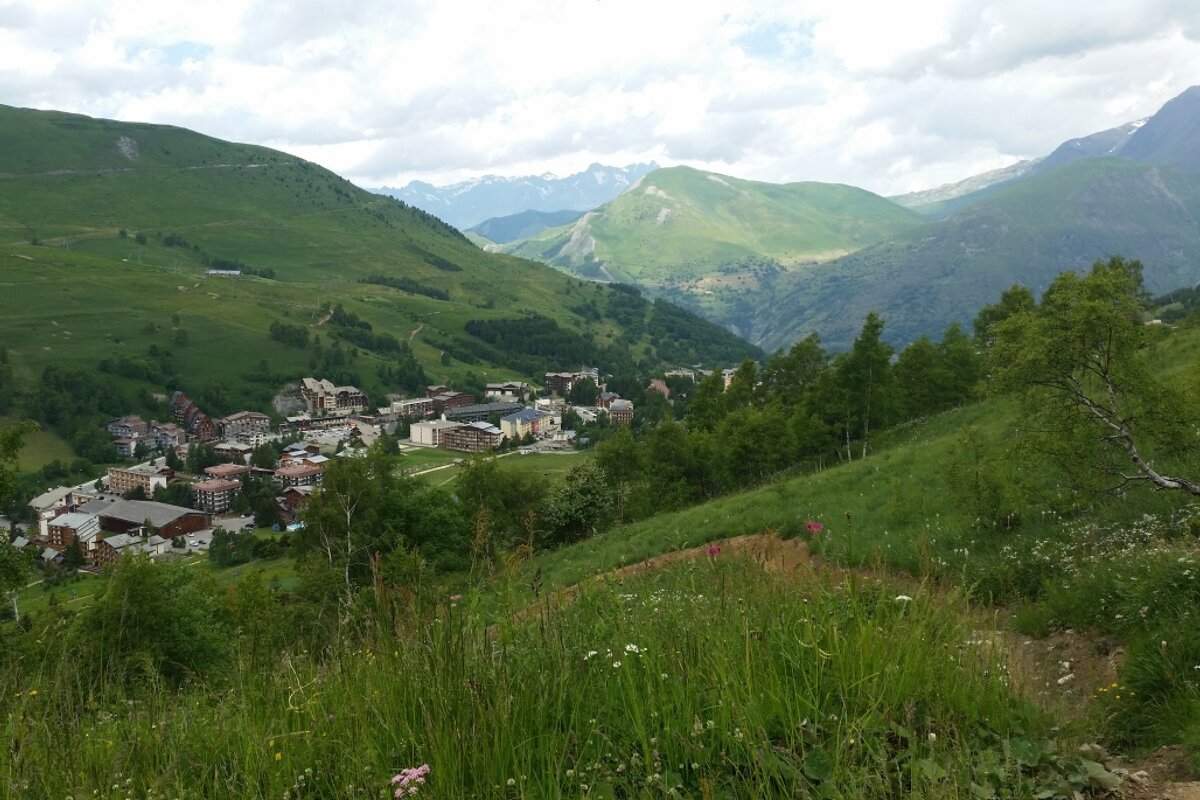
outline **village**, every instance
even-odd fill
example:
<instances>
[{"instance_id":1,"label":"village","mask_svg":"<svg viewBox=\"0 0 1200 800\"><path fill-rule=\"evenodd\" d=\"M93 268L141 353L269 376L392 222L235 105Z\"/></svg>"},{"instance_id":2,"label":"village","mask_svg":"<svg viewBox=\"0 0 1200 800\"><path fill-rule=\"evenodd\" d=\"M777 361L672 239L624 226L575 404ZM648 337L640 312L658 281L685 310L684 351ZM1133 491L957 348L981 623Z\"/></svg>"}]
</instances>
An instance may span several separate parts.
<instances>
[{"instance_id":1,"label":"village","mask_svg":"<svg viewBox=\"0 0 1200 800\"><path fill-rule=\"evenodd\" d=\"M367 395L354 386L338 386L321 378L303 377L297 391L305 409L274 424L270 415L248 409L214 420L181 390L171 395L172 422L148 421L133 415L112 419L105 427L119 453L134 464L107 467L105 474L79 485L54 487L29 501L34 523L13 526L12 545L33 550L42 566L97 571L130 553L141 553L154 559L206 552L217 531L250 531L268 527L279 533L299 529L301 513L332 459L361 457L382 436L394 437L400 454L434 450L462 453L563 453L588 444L563 422L628 426L634 419L634 403L606 389L599 369L583 367L575 371L545 373L543 388L518 381L486 384L483 398L440 384L427 386L422 397L398 399L372 411ZM675 369L663 376L693 380L711 371ZM653 380L648 388L670 401L671 392L662 378ZM246 501L250 489L267 504ZM722 371L727 385L734 371ZM591 400L586 406L568 400Z\"/></svg>"}]
</instances>

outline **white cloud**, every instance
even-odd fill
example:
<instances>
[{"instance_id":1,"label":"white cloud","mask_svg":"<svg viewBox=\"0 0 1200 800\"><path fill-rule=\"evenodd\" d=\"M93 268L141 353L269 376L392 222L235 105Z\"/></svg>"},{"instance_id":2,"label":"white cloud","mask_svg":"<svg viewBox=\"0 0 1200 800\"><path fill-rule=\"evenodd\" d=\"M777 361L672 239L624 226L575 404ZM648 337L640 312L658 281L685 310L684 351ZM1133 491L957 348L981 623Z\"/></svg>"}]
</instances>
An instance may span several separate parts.
<instances>
[{"instance_id":1,"label":"white cloud","mask_svg":"<svg viewBox=\"0 0 1200 800\"><path fill-rule=\"evenodd\" d=\"M225 138L263 143L315 160L365 185L399 184L417 176L438 183L484 173L574 172L593 161L687 163L760 180L834 180L888 193L925 187L1047 152L1059 142L1149 114L1200 76L1200 7L1189 0L1061 0L1050 9L1040 0L928 0L906 4L877 0L783 0L734 5L707 0L541 0L521 3L360 0L350 3L219 0L203 4L0 0L0 99L7 103L182 125Z\"/></svg>"}]
</instances>

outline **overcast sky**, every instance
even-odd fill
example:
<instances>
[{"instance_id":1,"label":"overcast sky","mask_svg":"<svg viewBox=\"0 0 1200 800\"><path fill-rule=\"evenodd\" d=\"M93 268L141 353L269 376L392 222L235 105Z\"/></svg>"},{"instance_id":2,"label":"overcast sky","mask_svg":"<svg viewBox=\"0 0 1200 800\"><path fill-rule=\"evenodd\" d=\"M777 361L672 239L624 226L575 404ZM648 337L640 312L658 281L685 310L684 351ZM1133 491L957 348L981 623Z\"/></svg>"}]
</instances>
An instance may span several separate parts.
<instances>
[{"instance_id":1,"label":"overcast sky","mask_svg":"<svg viewBox=\"0 0 1200 800\"><path fill-rule=\"evenodd\" d=\"M912 0L791 0L780 2L617 0L328 0L168 2L0 1L0 103L180 125L227 139L263 144L309 158L365 186L400 185L415 177L439 184L483 174L569 174L595 161L618 165L654 159L663 165L685 163L742 177L773 181L818 180L853 184L886 194L930 187L1046 152L1062 141L1147 115L1200 78L1200 3L1195 0Z\"/></svg>"}]
</instances>

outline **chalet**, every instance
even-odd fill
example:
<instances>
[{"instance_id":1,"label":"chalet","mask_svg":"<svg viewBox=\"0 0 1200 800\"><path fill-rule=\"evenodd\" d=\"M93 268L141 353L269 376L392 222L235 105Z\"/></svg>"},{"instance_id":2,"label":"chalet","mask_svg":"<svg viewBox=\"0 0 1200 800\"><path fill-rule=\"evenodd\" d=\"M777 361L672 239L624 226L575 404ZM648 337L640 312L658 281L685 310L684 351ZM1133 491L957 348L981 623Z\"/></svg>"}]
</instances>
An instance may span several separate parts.
<instances>
[{"instance_id":1,"label":"chalet","mask_svg":"<svg viewBox=\"0 0 1200 800\"><path fill-rule=\"evenodd\" d=\"M192 488L195 493L196 503L201 509L211 514L217 514L225 512L231 509L241 485L240 481L225 479L211 479L193 484Z\"/></svg>"},{"instance_id":2,"label":"chalet","mask_svg":"<svg viewBox=\"0 0 1200 800\"><path fill-rule=\"evenodd\" d=\"M729 388L736 373L736 369L726 368L721 371L723 383L725 389Z\"/></svg>"},{"instance_id":3,"label":"chalet","mask_svg":"<svg viewBox=\"0 0 1200 800\"><path fill-rule=\"evenodd\" d=\"M217 431L215 422L210 418L182 391L175 391L172 396L172 410L176 420L190 435L201 441L211 441L217 438Z\"/></svg>"},{"instance_id":4,"label":"chalet","mask_svg":"<svg viewBox=\"0 0 1200 800\"><path fill-rule=\"evenodd\" d=\"M173 470L165 466L155 466L151 464L145 464L126 468L118 467L110 467L107 471L109 490L115 493L123 494L140 487L147 497L151 496L155 489L166 486L174 476Z\"/></svg>"},{"instance_id":5,"label":"chalet","mask_svg":"<svg viewBox=\"0 0 1200 800\"><path fill-rule=\"evenodd\" d=\"M60 515L48 523L48 535L46 540L49 545L57 550L61 551L70 545L72 541L79 540L81 548L86 552L89 542L93 542L100 529L100 522L98 516L76 512L71 512Z\"/></svg>"},{"instance_id":6,"label":"chalet","mask_svg":"<svg viewBox=\"0 0 1200 800\"><path fill-rule=\"evenodd\" d=\"M271 422L270 417L259 412L249 411L241 411L218 420L218 428L223 439L228 442L235 442L254 447L263 443L271 433Z\"/></svg>"},{"instance_id":7,"label":"chalet","mask_svg":"<svg viewBox=\"0 0 1200 800\"><path fill-rule=\"evenodd\" d=\"M502 401L517 402L523 400L525 396L531 392L532 388L527 383L514 381L503 383L492 383L486 384L484 394L486 398L496 401Z\"/></svg>"},{"instance_id":8,"label":"chalet","mask_svg":"<svg viewBox=\"0 0 1200 800\"><path fill-rule=\"evenodd\" d=\"M618 398L609 404L608 411L610 421L614 424L628 424L632 423L634 412L634 406L632 402L628 400Z\"/></svg>"},{"instance_id":9,"label":"chalet","mask_svg":"<svg viewBox=\"0 0 1200 800\"><path fill-rule=\"evenodd\" d=\"M125 438L124 437L113 440L114 447L121 456L125 458L133 458L137 449L138 439Z\"/></svg>"},{"instance_id":10,"label":"chalet","mask_svg":"<svg viewBox=\"0 0 1200 800\"><path fill-rule=\"evenodd\" d=\"M44 540L48 535L48 522L69 509L73 496L73 490L69 487L56 487L32 499L28 505L33 509L38 520L38 537Z\"/></svg>"},{"instance_id":11,"label":"chalet","mask_svg":"<svg viewBox=\"0 0 1200 800\"><path fill-rule=\"evenodd\" d=\"M447 410L469 406L475 404L476 401L474 396L466 393L450 391L438 394L432 398L433 410L434 414L444 414Z\"/></svg>"},{"instance_id":12,"label":"chalet","mask_svg":"<svg viewBox=\"0 0 1200 800\"><path fill-rule=\"evenodd\" d=\"M668 378L674 377L681 378L685 378L689 380L695 381L696 377L696 373L692 370L683 368L675 368L665 372L664 376Z\"/></svg>"},{"instance_id":13,"label":"chalet","mask_svg":"<svg viewBox=\"0 0 1200 800\"><path fill-rule=\"evenodd\" d=\"M156 534L144 539L136 534L116 534L104 538L99 544L96 551L96 560L98 564L105 565L116 563L123 555L130 554L143 553L152 557L164 554L167 548L168 540Z\"/></svg>"},{"instance_id":14,"label":"chalet","mask_svg":"<svg viewBox=\"0 0 1200 800\"><path fill-rule=\"evenodd\" d=\"M164 451L170 448L185 444L187 440L187 433L175 423L162 423L152 420L148 436L148 444L153 450Z\"/></svg>"},{"instance_id":15,"label":"chalet","mask_svg":"<svg viewBox=\"0 0 1200 800\"><path fill-rule=\"evenodd\" d=\"M450 393L451 389L445 385L437 384L439 385L430 385L426 387L425 392L426 398L433 398L440 394Z\"/></svg>"},{"instance_id":16,"label":"chalet","mask_svg":"<svg viewBox=\"0 0 1200 800\"><path fill-rule=\"evenodd\" d=\"M281 510L287 516L294 520L310 499L315 488L313 485L287 487L283 492L281 498Z\"/></svg>"},{"instance_id":17,"label":"chalet","mask_svg":"<svg viewBox=\"0 0 1200 800\"><path fill-rule=\"evenodd\" d=\"M605 409L609 409L612 403L617 400L621 399L619 394L607 391L601 391L598 396L595 404L597 408Z\"/></svg>"},{"instance_id":18,"label":"chalet","mask_svg":"<svg viewBox=\"0 0 1200 800\"><path fill-rule=\"evenodd\" d=\"M147 437L149 429L146 422L139 416L126 416L110 421L107 425L107 429L111 437L118 439L130 439L135 440Z\"/></svg>"},{"instance_id":19,"label":"chalet","mask_svg":"<svg viewBox=\"0 0 1200 800\"><path fill-rule=\"evenodd\" d=\"M507 402L495 402L483 404L467 405L447 410L442 415L446 421L466 423L484 420L497 414L502 416L514 413L523 409L521 403Z\"/></svg>"},{"instance_id":20,"label":"chalet","mask_svg":"<svg viewBox=\"0 0 1200 800\"><path fill-rule=\"evenodd\" d=\"M284 487L292 487L313 485L320 482L322 475L322 468L305 464L291 464L277 469L274 474L275 480Z\"/></svg>"},{"instance_id":21,"label":"chalet","mask_svg":"<svg viewBox=\"0 0 1200 800\"><path fill-rule=\"evenodd\" d=\"M504 440L504 436L500 429L485 422L477 421L444 430L440 435L440 446L452 450L476 453L498 448Z\"/></svg>"},{"instance_id":22,"label":"chalet","mask_svg":"<svg viewBox=\"0 0 1200 800\"><path fill-rule=\"evenodd\" d=\"M554 422L554 416L544 411L529 408L525 408L501 418L500 423L500 429L509 439L515 441L523 438L528 435L537 437L551 434L553 429L558 427Z\"/></svg>"},{"instance_id":23,"label":"chalet","mask_svg":"<svg viewBox=\"0 0 1200 800\"><path fill-rule=\"evenodd\" d=\"M314 416L341 416L363 412L370 406L367 395L354 386L336 386L326 379L315 379L310 377L301 379L300 393L307 406L309 413Z\"/></svg>"},{"instance_id":24,"label":"chalet","mask_svg":"<svg viewBox=\"0 0 1200 800\"><path fill-rule=\"evenodd\" d=\"M445 431L459 426L459 423L442 420L430 420L411 424L410 430L410 440L415 444L435 447L440 445L441 434Z\"/></svg>"},{"instance_id":25,"label":"chalet","mask_svg":"<svg viewBox=\"0 0 1200 800\"><path fill-rule=\"evenodd\" d=\"M568 394L572 389L576 380L575 374L568 372L555 372L553 373L547 372L544 377L544 382L547 389L562 395Z\"/></svg>"},{"instance_id":26,"label":"chalet","mask_svg":"<svg viewBox=\"0 0 1200 800\"><path fill-rule=\"evenodd\" d=\"M216 444L212 447L217 456L232 463L239 464L244 464L248 463L253 453L254 448L250 445L239 442L232 442L227 441Z\"/></svg>"}]
</instances>

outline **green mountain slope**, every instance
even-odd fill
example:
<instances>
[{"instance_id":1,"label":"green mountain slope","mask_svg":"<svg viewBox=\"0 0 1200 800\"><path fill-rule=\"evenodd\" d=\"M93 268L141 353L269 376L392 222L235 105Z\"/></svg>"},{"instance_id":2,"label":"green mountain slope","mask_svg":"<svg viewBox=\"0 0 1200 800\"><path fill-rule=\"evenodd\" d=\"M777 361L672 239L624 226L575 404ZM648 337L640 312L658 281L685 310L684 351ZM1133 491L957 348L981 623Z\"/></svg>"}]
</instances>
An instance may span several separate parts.
<instances>
[{"instance_id":1,"label":"green mountain slope","mask_svg":"<svg viewBox=\"0 0 1200 800\"><path fill-rule=\"evenodd\" d=\"M490 242L505 244L535 235L548 228L570 224L582 216L584 212L569 210L546 212L531 209L519 213L501 217L494 217L484 221L464 232L469 235L473 233L483 237Z\"/></svg>"},{"instance_id":2,"label":"green mountain slope","mask_svg":"<svg viewBox=\"0 0 1200 800\"><path fill-rule=\"evenodd\" d=\"M936 333L953 321L969 322L979 307L996 299L1004 288L1018 281L1040 291L1060 270L1085 266L1117 252L1145 263L1147 286L1155 292L1171 289L1200 279L1200 174L1113 158L1083 160L1028 177L944 221L933 223L820 267L793 272L779 281L775 303L764 312L761 338L769 347L786 343L817 329L831 347L849 345L867 311L877 310L887 318L889 339L903 343L922 333Z\"/></svg>"},{"instance_id":3,"label":"green mountain slope","mask_svg":"<svg viewBox=\"0 0 1200 800\"><path fill-rule=\"evenodd\" d=\"M32 387L46 365L94 373L103 360L114 385L132 393L178 387L208 397L210 414L244 404L262 407L286 381L324 370L356 380L374 396L411 389L418 380L490 380L504 376L535 377L544 364L574 365L583 357L630 367L636 362L703 360L722 364L757 351L704 321L625 293L578 281L534 262L483 252L442 221L397 201L368 193L312 163L265 148L231 144L178 128L90 119L76 115L0 107L0 337L21 387ZM466 333L468 321L518 320L535 315L539 338L506 348ZM336 304L370 326L338 323L326 310ZM207 277L206 268L242 268L241 279ZM272 323L299 328L302 335L270 337ZM408 349L426 374L418 375Z\"/></svg>"},{"instance_id":4,"label":"green mountain slope","mask_svg":"<svg viewBox=\"0 0 1200 800\"><path fill-rule=\"evenodd\" d=\"M847 186L817 183L771 184L737 179L682 167L656 170L614 200L570 225L551 229L508 246L506 251L536 259L584 277L632 282L703 308L711 318L752 336L752 324L738 308L738 297L765 288L780 273L803 265L831 260L921 224L920 216L869 192Z\"/></svg>"}]
</instances>

